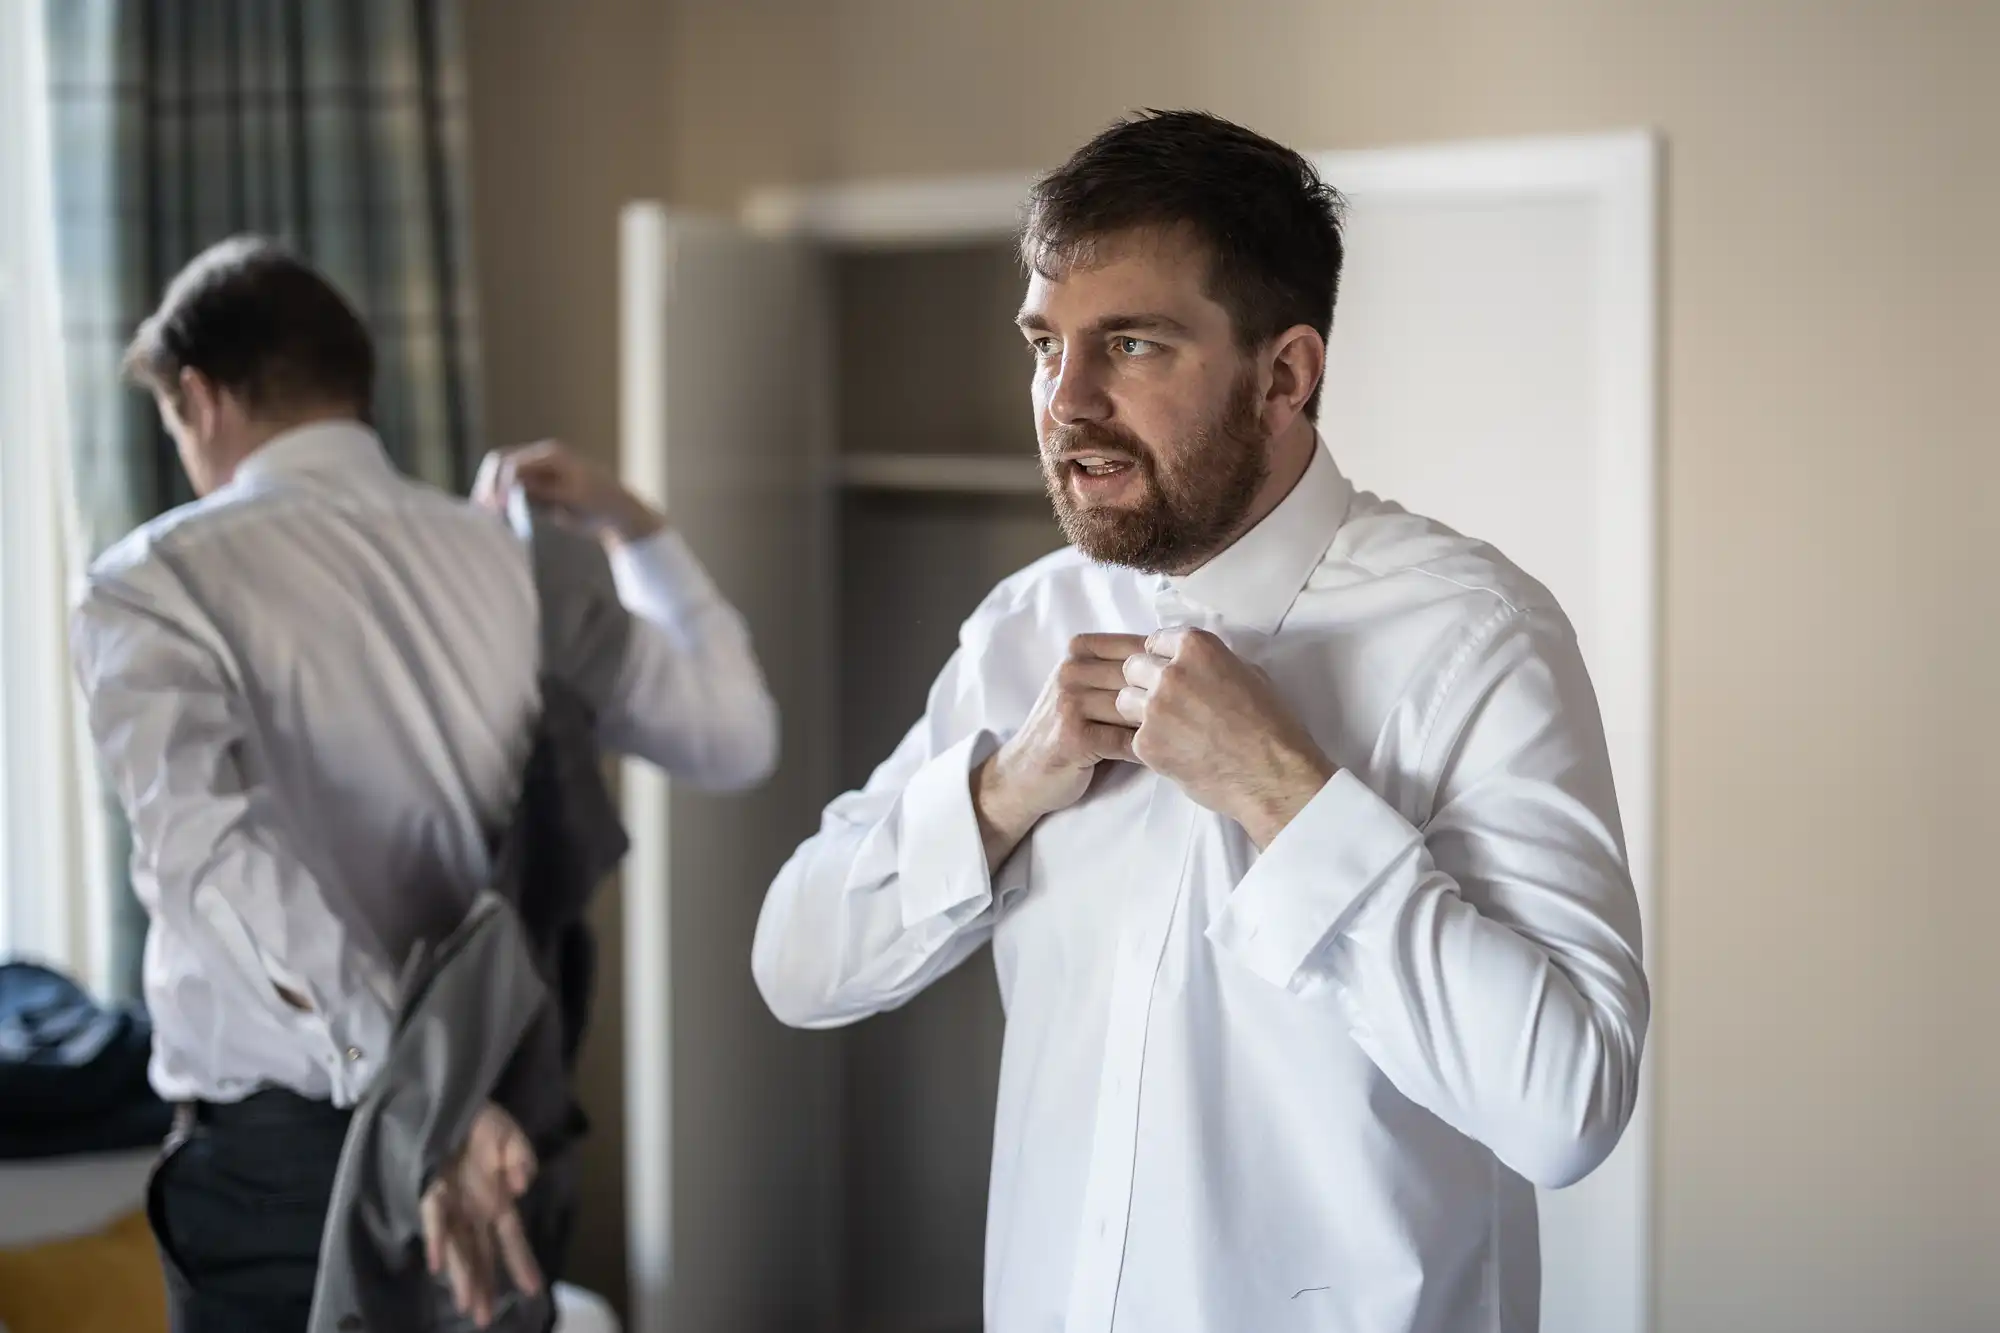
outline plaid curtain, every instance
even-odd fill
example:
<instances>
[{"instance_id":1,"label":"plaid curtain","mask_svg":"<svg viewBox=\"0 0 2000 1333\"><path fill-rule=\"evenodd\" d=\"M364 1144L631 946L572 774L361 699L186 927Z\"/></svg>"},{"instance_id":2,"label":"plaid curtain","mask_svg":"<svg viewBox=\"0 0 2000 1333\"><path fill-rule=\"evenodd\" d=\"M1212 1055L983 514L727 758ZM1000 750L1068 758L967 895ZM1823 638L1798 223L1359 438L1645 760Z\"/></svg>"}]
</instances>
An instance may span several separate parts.
<instances>
[{"instance_id":1,"label":"plaid curtain","mask_svg":"<svg viewBox=\"0 0 2000 1333\"><path fill-rule=\"evenodd\" d=\"M45 0L60 281L73 443L71 470L82 554L93 555L139 524L189 497L173 451L148 399L118 381L122 349L176 271L207 245L243 231L275 236L321 268L355 305L374 336L379 360L374 423L406 472L463 491L476 461L479 350L468 240L462 46L455 0ZM145 922L120 870L111 965L118 984L135 993ZM111 865L127 863L126 830L113 810Z\"/></svg>"}]
</instances>

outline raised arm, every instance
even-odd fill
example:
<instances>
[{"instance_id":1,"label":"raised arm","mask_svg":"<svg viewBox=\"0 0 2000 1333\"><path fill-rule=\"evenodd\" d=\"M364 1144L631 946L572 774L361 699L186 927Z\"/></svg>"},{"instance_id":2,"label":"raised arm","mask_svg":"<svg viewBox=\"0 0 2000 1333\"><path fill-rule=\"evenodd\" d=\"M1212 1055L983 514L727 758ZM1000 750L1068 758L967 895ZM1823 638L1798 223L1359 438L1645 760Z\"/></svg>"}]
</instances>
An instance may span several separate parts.
<instances>
[{"instance_id":1,"label":"raised arm","mask_svg":"<svg viewBox=\"0 0 2000 1333\"><path fill-rule=\"evenodd\" d=\"M629 633L612 636L621 658L608 666L604 689L593 692L605 744L616 750L652 761L685 781L714 790L740 789L761 782L777 764L779 718L745 624L665 517L623 487L608 472L555 441L489 454L474 490L474 499L498 510L517 492L604 542L616 587L605 591L589 585L542 595L615 596L630 617ZM590 617L571 606L545 607L543 611L586 626Z\"/></svg>"},{"instance_id":2,"label":"raised arm","mask_svg":"<svg viewBox=\"0 0 2000 1333\"><path fill-rule=\"evenodd\" d=\"M1558 613L1507 610L1471 641L1429 724L1423 771L1437 775L1435 813L1420 829L1352 772L1335 770L1286 715L1267 681L1209 636L1181 636L1135 664L1131 711L1144 717L1135 746L1140 758L1178 780L1195 798L1238 819L1263 850L1208 931L1210 940L1249 971L1287 992L1332 997L1350 1019L1352 1036L1403 1094L1490 1148L1518 1174L1549 1188L1577 1181L1610 1154L1633 1111L1650 1002L1640 954L1640 926L1597 705L1572 633Z\"/></svg>"}]
</instances>

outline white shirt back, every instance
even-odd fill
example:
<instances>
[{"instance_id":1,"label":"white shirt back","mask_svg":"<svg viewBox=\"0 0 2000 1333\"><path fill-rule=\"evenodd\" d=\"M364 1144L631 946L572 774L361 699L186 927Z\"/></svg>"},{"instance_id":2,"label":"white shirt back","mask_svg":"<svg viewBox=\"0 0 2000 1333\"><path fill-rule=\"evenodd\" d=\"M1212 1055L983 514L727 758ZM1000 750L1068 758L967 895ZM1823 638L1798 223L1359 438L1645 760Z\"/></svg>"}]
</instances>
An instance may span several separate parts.
<instances>
[{"instance_id":1,"label":"white shirt back","mask_svg":"<svg viewBox=\"0 0 2000 1333\"><path fill-rule=\"evenodd\" d=\"M540 614L526 547L502 518L397 475L371 432L350 422L293 431L256 452L227 487L142 529L98 561L74 621L73 648L101 755L133 823L133 885L151 914L145 984L156 1027L153 1082L168 1097L232 1100L267 1082L351 1104L386 1047L398 973L413 944L449 933L487 877L491 846L511 813L539 704ZM631 748L727 786L769 768L776 721L740 623L684 551L665 536L620 558L618 573L653 619L635 636L606 732ZM306 1014L277 998L272 982L310 999ZM687 744L688 727L723 735L722 745ZM674 712L714 707L712 720L690 723Z\"/></svg>"}]
</instances>

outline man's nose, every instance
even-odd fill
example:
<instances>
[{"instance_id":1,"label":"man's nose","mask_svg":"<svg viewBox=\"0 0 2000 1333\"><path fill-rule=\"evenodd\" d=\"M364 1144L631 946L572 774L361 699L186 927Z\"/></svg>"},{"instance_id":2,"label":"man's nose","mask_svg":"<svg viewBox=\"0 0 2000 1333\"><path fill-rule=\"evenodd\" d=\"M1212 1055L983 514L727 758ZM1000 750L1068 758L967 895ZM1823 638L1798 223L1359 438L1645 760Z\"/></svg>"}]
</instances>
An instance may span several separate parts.
<instances>
[{"instance_id":1,"label":"man's nose","mask_svg":"<svg viewBox=\"0 0 2000 1333\"><path fill-rule=\"evenodd\" d=\"M1110 414L1110 402L1105 386L1103 359L1083 351L1066 350L1049 393L1048 410L1051 420L1063 425L1105 420Z\"/></svg>"}]
</instances>

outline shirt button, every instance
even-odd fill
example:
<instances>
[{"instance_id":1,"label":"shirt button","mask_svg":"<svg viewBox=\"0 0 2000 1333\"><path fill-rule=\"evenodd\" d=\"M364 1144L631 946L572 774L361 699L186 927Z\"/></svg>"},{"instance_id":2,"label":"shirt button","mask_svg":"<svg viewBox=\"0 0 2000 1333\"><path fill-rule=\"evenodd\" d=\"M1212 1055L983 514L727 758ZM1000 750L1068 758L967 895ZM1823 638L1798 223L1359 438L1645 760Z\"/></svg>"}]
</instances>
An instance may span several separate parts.
<instances>
[{"instance_id":1,"label":"shirt button","mask_svg":"<svg viewBox=\"0 0 2000 1333\"><path fill-rule=\"evenodd\" d=\"M350 1063L359 1061L362 1056L362 1052L358 1047L352 1046L348 1046L344 1053L346 1058Z\"/></svg>"}]
</instances>

